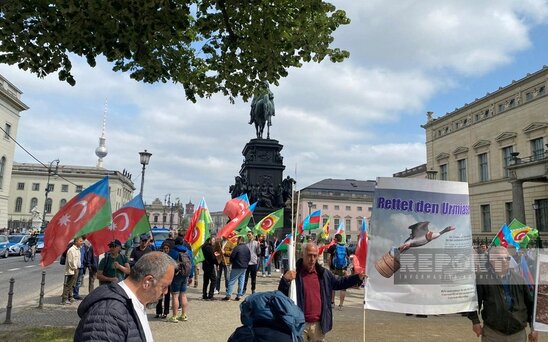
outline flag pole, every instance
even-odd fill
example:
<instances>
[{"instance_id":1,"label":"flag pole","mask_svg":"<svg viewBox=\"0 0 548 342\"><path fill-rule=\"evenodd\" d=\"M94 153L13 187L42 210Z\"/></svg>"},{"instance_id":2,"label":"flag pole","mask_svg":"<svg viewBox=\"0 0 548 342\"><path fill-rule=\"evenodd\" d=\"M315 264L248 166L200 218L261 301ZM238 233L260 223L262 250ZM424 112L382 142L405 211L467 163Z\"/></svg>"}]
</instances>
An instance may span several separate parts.
<instances>
[{"instance_id":1,"label":"flag pole","mask_svg":"<svg viewBox=\"0 0 548 342\"><path fill-rule=\"evenodd\" d=\"M296 249L295 247L296 239L295 232L296 234L296 227L298 214L294 210L294 201L292 200L292 215L294 215L293 219L294 219L292 227L292 235L290 243L288 247L288 261L290 270L296 270L296 257L295 253ZM296 305L297 303L297 296L295 280L290 283L289 296ZM294 187L294 183L292 183L292 192L293 194L292 199L294 198L295 191ZM300 191L297 198L297 209L298 207L298 203L300 199Z\"/></svg>"}]
</instances>

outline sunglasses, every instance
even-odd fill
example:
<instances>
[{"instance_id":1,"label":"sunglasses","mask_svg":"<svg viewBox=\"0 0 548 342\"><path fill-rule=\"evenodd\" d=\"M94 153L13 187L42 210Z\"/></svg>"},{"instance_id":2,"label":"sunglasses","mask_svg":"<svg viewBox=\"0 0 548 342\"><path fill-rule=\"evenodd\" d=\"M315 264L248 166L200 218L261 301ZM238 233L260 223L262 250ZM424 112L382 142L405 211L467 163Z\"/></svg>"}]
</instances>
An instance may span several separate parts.
<instances>
[{"instance_id":1,"label":"sunglasses","mask_svg":"<svg viewBox=\"0 0 548 342\"><path fill-rule=\"evenodd\" d=\"M498 261L510 261L511 259L511 257L509 256L505 257L495 257L491 258L491 260Z\"/></svg>"}]
</instances>

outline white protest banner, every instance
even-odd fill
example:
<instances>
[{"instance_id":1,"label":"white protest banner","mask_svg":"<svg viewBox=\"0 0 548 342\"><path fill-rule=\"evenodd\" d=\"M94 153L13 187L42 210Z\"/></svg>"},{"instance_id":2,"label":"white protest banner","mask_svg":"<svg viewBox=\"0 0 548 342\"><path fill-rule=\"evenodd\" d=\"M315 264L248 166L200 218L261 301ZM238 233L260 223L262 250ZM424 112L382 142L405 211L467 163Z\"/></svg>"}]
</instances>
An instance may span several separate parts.
<instances>
[{"instance_id":1,"label":"white protest banner","mask_svg":"<svg viewBox=\"0 0 548 342\"><path fill-rule=\"evenodd\" d=\"M468 189L468 183L409 178L378 178L369 233L367 268L368 279L365 294L365 308L393 312L420 314L445 314L477 310L477 303L475 285L475 260L472 243Z\"/></svg>"},{"instance_id":2,"label":"white protest banner","mask_svg":"<svg viewBox=\"0 0 548 342\"><path fill-rule=\"evenodd\" d=\"M539 331L548 332L548 255L546 250L541 250L538 254L537 264L536 268L537 272L536 279L535 303L534 316L534 330Z\"/></svg>"}]
</instances>

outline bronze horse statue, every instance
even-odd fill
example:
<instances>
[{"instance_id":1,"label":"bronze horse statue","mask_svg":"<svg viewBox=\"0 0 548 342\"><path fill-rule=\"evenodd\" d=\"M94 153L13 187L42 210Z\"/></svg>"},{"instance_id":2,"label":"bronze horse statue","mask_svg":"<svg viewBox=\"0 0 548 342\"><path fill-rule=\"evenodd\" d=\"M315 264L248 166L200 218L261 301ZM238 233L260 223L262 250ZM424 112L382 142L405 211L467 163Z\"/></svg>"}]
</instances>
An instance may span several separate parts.
<instances>
[{"instance_id":1,"label":"bronze horse statue","mask_svg":"<svg viewBox=\"0 0 548 342\"><path fill-rule=\"evenodd\" d=\"M251 105L250 118L249 124L255 124L256 133L257 139L262 139L265 125L267 126L267 139L269 139L269 128L272 124L271 117L275 115L275 109L273 99L274 98L273 93L269 90L267 82L265 83L266 89L261 93L253 97Z\"/></svg>"}]
</instances>

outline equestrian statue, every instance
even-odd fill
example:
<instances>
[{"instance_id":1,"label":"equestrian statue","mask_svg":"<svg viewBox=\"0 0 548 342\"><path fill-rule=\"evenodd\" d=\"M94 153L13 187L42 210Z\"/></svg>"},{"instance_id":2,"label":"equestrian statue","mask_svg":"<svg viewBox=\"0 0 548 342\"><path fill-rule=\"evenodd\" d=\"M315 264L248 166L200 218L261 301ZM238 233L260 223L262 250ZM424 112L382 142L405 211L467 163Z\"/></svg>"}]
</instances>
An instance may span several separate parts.
<instances>
[{"instance_id":1,"label":"equestrian statue","mask_svg":"<svg viewBox=\"0 0 548 342\"><path fill-rule=\"evenodd\" d=\"M255 124L256 133L257 139L262 139L265 125L267 126L267 135L266 139L270 139L269 134L269 128L272 124L271 117L275 115L275 109L273 100L274 96L272 92L270 91L268 83L265 81L259 89L257 94L253 97L251 105L250 118L249 124Z\"/></svg>"}]
</instances>

